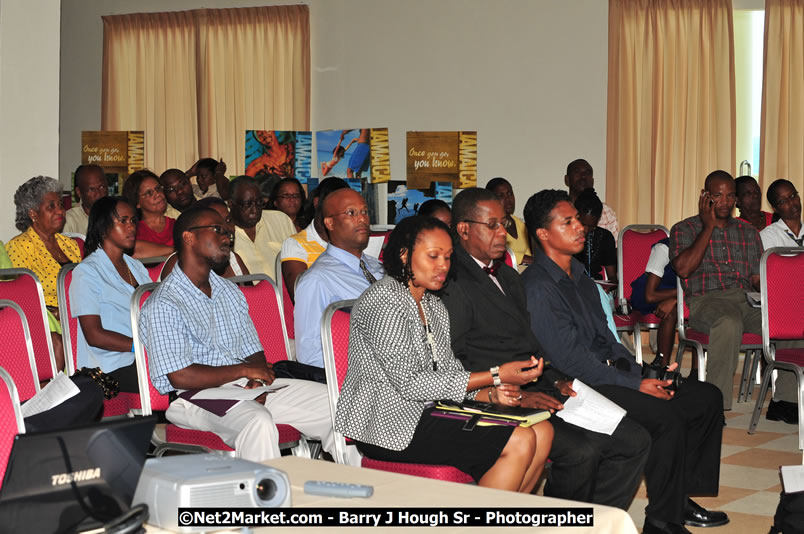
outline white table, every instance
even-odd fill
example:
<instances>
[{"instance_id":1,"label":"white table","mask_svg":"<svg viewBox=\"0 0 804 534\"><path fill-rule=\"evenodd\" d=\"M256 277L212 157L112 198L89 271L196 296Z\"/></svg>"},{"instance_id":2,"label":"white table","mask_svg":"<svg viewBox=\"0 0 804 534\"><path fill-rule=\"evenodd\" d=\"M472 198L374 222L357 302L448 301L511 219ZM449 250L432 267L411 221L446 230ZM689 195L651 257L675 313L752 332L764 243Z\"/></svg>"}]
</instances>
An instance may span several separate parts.
<instances>
[{"instance_id":1,"label":"white table","mask_svg":"<svg viewBox=\"0 0 804 534\"><path fill-rule=\"evenodd\" d=\"M475 527L457 526L439 527L435 532L442 534L461 532L508 532L511 528L521 531L528 530L543 533L570 532L574 534L587 533L636 534L634 523L625 511L610 507L530 495L392 473L291 456L287 456L264 463L286 472L290 478L292 489L292 507L297 508L319 507L324 508L402 508L427 507L436 512L441 508L501 507L538 508L593 507L595 526L566 528L540 527L537 531L530 527ZM359 498L343 499L308 495L303 492L304 483L309 480L322 480L373 485L374 491L373 496L367 499ZM367 532L400 533L429 527L283 527L280 532L306 532L310 534L323 529L330 532ZM254 528L254 532L278 532L278 528ZM146 532L153 534L166 532L150 526Z\"/></svg>"}]
</instances>

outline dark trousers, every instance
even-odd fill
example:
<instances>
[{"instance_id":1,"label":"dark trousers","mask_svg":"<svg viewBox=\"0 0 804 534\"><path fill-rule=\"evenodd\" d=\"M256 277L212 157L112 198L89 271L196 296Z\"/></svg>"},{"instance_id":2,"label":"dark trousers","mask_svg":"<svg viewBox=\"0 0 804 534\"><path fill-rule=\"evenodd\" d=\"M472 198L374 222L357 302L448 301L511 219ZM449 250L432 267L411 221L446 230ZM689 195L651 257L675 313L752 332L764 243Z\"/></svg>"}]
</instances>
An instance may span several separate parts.
<instances>
[{"instance_id":1,"label":"dark trousers","mask_svg":"<svg viewBox=\"0 0 804 534\"><path fill-rule=\"evenodd\" d=\"M78 376L71 378L79 389L79 393L51 409L24 419L26 432L50 431L68 427L96 422L101 418L103 411L103 392L100 386L91 378L83 376Z\"/></svg>"},{"instance_id":2,"label":"dark trousers","mask_svg":"<svg viewBox=\"0 0 804 534\"><path fill-rule=\"evenodd\" d=\"M136 363L131 363L130 365L116 369L108 374L118 381L119 389L120 392L139 393L138 375L137 374Z\"/></svg>"},{"instance_id":3,"label":"dark trousers","mask_svg":"<svg viewBox=\"0 0 804 534\"><path fill-rule=\"evenodd\" d=\"M590 431L568 423L553 415L550 420L554 428L554 437L550 454L552 462L544 492L547 496L611 506L627 510L640 483L651 445L651 435L638 424L628 419L623 419L611 436Z\"/></svg>"},{"instance_id":4,"label":"dark trousers","mask_svg":"<svg viewBox=\"0 0 804 534\"><path fill-rule=\"evenodd\" d=\"M617 386L601 386L595 387L600 393L627 410L626 417L642 426L650 433L652 444L645 473L649 502L645 512L648 517L677 524L683 523L686 498L690 495L716 495L718 491L721 443L723 426L722 395L719 389L711 384L687 380L671 401L662 400L629 388Z\"/></svg>"}]
</instances>

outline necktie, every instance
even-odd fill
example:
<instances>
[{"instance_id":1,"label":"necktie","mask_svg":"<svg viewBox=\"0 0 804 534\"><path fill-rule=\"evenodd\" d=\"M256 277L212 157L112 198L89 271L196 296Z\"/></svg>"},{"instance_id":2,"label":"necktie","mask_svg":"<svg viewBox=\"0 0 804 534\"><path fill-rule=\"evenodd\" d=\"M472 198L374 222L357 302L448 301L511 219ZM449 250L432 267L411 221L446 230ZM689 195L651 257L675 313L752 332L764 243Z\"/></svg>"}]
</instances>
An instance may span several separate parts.
<instances>
[{"instance_id":1,"label":"necktie","mask_svg":"<svg viewBox=\"0 0 804 534\"><path fill-rule=\"evenodd\" d=\"M792 232L788 231L787 230L787 234L799 247L804 246L804 235L800 238L796 238Z\"/></svg>"},{"instance_id":2,"label":"necktie","mask_svg":"<svg viewBox=\"0 0 804 534\"><path fill-rule=\"evenodd\" d=\"M498 260L492 262L491 266L483 266L482 268L485 273L492 276L496 278L497 272L501 266L502 262Z\"/></svg>"},{"instance_id":3,"label":"necktie","mask_svg":"<svg viewBox=\"0 0 804 534\"><path fill-rule=\"evenodd\" d=\"M373 274L368 269L366 264L363 259L360 259L359 265L362 272L364 276L370 285L377 281Z\"/></svg>"}]
</instances>

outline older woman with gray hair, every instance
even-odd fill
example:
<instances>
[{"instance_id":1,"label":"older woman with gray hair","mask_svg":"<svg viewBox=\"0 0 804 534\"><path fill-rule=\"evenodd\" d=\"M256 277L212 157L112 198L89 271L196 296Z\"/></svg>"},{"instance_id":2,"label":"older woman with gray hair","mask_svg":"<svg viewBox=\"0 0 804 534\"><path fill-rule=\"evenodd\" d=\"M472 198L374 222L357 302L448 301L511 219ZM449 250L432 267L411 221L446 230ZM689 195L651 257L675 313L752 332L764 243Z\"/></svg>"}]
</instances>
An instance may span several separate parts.
<instances>
[{"instance_id":1,"label":"older woman with gray hair","mask_svg":"<svg viewBox=\"0 0 804 534\"><path fill-rule=\"evenodd\" d=\"M64 264L81 262L80 249L76 241L60 233L65 223L65 211L61 202L62 185L51 177L37 176L23 183L17 190L14 196L16 211L15 225L22 233L6 243L6 249L14 267L29 269L36 274L42 285L45 303L47 307L51 333L58 369L64 369L64 358L60 326L58 321L57 278L59 271Z\"/></svg>"}]
</instances>

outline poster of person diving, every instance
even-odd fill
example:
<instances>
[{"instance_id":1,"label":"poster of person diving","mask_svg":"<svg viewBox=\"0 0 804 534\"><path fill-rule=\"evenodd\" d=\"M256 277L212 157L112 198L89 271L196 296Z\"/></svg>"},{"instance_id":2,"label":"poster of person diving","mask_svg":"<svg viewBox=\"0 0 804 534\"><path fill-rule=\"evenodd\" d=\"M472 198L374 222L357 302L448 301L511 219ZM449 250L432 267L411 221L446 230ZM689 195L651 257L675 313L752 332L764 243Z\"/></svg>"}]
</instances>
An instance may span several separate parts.
<instances>
[{"instance_id":1,"label":"poster of person diving","mask_svg":"<svg viewBox=\"0 0 804 534\"><path fill-rule=\"evenodd\" d=\"M366 179L370 183L381 183L390 181L390 162L388 128L361 128L355 129L324 130L316 132L316 147L318 162L318 174L321 179L330 176L353 179Z\"/></svg>"}]
</instances>

